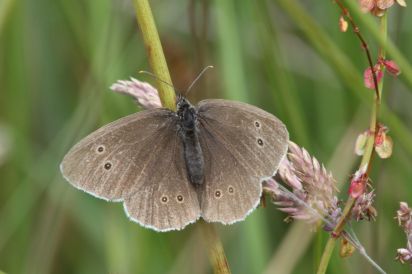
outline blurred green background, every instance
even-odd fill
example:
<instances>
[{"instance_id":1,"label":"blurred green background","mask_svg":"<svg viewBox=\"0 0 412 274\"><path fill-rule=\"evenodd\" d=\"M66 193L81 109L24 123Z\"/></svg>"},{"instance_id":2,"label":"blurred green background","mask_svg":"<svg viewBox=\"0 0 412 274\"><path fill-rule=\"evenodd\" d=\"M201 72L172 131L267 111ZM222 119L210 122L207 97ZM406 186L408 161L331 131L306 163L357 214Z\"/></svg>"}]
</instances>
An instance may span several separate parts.
<instances>
[{"instance_id":1,"label":"blurred green background","mask_svg":"<svg viewBox=\"0 0 412 274\"><path fill-rule=\"evenodd\" d=\"M211 273L200 227L195 224L180 232L158 233L145 229L127 219L120 204L105 202L75 189L62 179L58 166L65 152L84 136L108 122L139 110L130 98L110 92L108 87L117 80L132 76L151 81L145 76L137 75L138 70L150 70L131 2L127 0L35 0L0 0L0 270L9 273ZM358 41L351 31L342 34L338 28L339 9L332 1L275 0L271 1L164 1L156 0L151 3L174 84L179 89L185 89L205 65L216 66L204 76L188 97L194 102L206 98L226 98L249 102L275 114L287 124L293 141L306 148L330 169L342 187L341 196L345 199L349 177L360 160L352 153L356 135L367 128L373 91L363 88L362 74L368 63ZM373 162L372 182L377 194L376 205L379 214L376 222L355 224L354 228L369 254L389 273L410 273L410 268L393 261L397 249L406 245L405 236L393 218L401 200L412 204L412 133L410 129L412 120L412 81L410 64L412 59L412 9L395 6L389 12L389 35L396 46L391 48L389 53L396 57L404 72L397 78L385 77L382 120L388 126L395 145L392 157L384 161L377 159ZM286 217L269 204L266 208L259 208L243 222L230 226L217 225L233 273L314 273L328 234L311 232L309 227L299 222L288 224L282 221ZM376 273L357 252L352 258L340 259L336 251L327 273ZM377 48L376 20L353 9L353 14L369 43L375 57ZM356 6L356 1L348 1L350 7Z\"/></svg>"}]
</instances>

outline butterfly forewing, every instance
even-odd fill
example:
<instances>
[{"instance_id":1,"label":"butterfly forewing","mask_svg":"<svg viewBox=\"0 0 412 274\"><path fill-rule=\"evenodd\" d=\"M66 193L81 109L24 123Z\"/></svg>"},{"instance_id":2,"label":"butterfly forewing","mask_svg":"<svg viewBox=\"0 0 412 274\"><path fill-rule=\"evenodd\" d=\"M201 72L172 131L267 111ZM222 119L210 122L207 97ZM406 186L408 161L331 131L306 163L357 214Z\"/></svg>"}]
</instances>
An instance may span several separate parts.
<instances>
[{"instance_id":1,"label":"butterfly forewing","mask_svg":"<svg viewBox=\"0 0 412 274\"><path fill-rule=\"evenodd\" d=\"M74 186L101 198L112 200L121 199L134 184L133 177L137 174L134 172L138 167L136 166L143 166L144 162L139 163L138 153L149 145L152 141L155 134L161 134L163 128L167 126L169 112L162 110L151 110L130 115L113 122L99 129L88 136L78 143L67 153L62 162L61 166L61 170L65 178ZM140 134L145 131L148 134Z\"/></svg>"},{"instance_id":2,"label":"butterfly forewing","mask_svg":"<svg viewBox=\"0 0 412 274\"><path fill-rule=\"evenodd\" d=\"M227 223L232 223L244 219L258 204L261 193L261 179L272 175L277 169L280 162L286 153L288 140L288 133L282 122L272 115L258 108L242 103L223 100L206 100L199 103L198 108L200 140L205 159L205 180L206 184L201 198L202 217L208 221Z\"/></svg>"},{"instance_id":3,"label":"butterfly forewing","mask_svg":"<svg viewBox=\"0 0 412 274\"><path fill-rule=\"evenodd\" d=\"M74 186L100 198L110 200L125 201L125 208L129 217L145 226L161 231L165 230L182 228L187 224L196 220L200 213L196 194L185 177L183 159L176 161L176 157L181 157L178 144L177 123L174 113L164 109L155 109L140 112L120 119L101 128L88 136L72 148L64 158L61 167L64 177ZM168 195L182 196L183 201L160 203L158 197L162 193L171 193ZM169 212L174 212L178 217Z\"/></svg>"}]
</instances>

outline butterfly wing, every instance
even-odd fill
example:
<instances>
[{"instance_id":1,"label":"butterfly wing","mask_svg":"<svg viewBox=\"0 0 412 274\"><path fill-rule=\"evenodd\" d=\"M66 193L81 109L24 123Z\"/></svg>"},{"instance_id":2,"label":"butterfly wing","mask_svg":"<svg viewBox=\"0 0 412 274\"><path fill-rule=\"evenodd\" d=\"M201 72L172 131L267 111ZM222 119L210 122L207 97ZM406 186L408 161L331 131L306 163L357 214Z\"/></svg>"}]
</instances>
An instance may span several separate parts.
<instances>
[{"instance_id":1,"label":"butterfly wing","mask_svg":"<svg viewBox=\"0 0 412 274\"><path fill-rule=\"evenodd\" d=\"M185 163L183 157L183 147L174 127L172 132L169 128L169 133L164 140L158 140L160 146L165 148L158 154L154 150L150 153L155 153L159 155L156 160L156 168L151 174L150 179L136 190L128 197L124 201L124 207L126 212L131 219L146 227L159 231L180 230L190 223L195 222L200 216L200 206L195 190L187 178Z\"/></svg>"},{"instance_id":2,"label":"butterfly wing","mask_svg":"<svg viewBox=\"0 0 412 274\"><path fill-rule=\"evenodd\" d=\"M271 175L276 172L280 162L286 154L288 143L288 132L283 123L274 116L254 106L238 102L223 100L203 100L198 105L199 133L202 150L205 158L205 187L201 196L201 206L202 216L206 221L228 224L243 220L259 203L262 190L261 179Z\"/></svg>"},{"instance_id":3,"label":"butterfly wing","mask_svg":"<svg viewBox=\"0 0 412 274\"><path fill-rule=\"evenodd\" d=\"M102 199L114 201L124 201L125 211L131 219L143 225L159 231L179 229L196 220L200 214L199 203L195 192L186 178L183 159L178 160L178 157L182 157L182 148L177 135L176 118L171 111L164 109L153 109L130 115L109 124L89 135L73 147L64 158L61 165L62 174L72 185ZM161 198L168 195L168 202L161 202ZM176 200L178 195L182 197L182 201Z\"/></svg>"}]
</instances>

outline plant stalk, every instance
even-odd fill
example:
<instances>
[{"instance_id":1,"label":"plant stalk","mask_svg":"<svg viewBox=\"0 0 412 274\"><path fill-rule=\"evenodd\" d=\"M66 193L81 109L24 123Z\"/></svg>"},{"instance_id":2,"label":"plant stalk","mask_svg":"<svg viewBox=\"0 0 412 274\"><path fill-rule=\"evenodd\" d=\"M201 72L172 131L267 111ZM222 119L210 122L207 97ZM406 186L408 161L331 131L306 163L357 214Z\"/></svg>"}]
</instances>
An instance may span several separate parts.
<instances>
[{"instance_id":1,"label":"plant stalk","mask_svg":"<svg viewBox=\"0 0 412 274\"><path fill-rule=\"evenodd\" d=\"M335 1L342 10L342 12L350 21L356 35L361 42L363 47L366 51L369 64L372 70L376 93L375 94L371 114L369 129L370 134L368 136L365 149L359 168L360 169L367 165L366 173L370 173L371 163L374 155L375 139L378 127L378 122L381 99L383 84L383 78L379 84L377 82L375 71L372 64L369 49L358 28L347 10L339 0ZM325 273L338 238L342 232L350 216L352 208L357 200L350 196L346 202L342 215L328 240L322 255L321 261L318 269L317 274L323 274ZM380 30L381 34L386 40L387 34L387 16L385 12L385 16L380 17ZM383 47L379 49L379 58L385 58L385 53Z\"/></svg>"},{"instance_id":2,"label":"plant stalk","mask_svg":"<svg viewBox=\"0 0 412 274\"><path fill-rule=\"evenodd\" d=\"M209 259L212 265L215 274L231 274L230 269L226 257L223 247L215 227L212 224L201 221L200 225L203 232L204 238L209 250Z\"/></svg>"},{"instance_id":3,"label":"plant stalk","mask_svg":"<svg viewBox=\"0 0 412 274\"><path fill-rule=\"evenodd\" d=\"M158 33L150 6L148 0L133 0L137 19L143 38L147 53L150 65L155 75L162 81L158 81L158 91L162 106L174 111L176 110L176 103L175 92L173 88L172 82ZM170 83L170 86L164 83Z\"/></svg>"},{"instance_id":4,"label":"plant stalk","mask_svg":"<svg viewBox=\"0 0 412 274\"><path fill-rule=\"evenodd\" d=\"M148 0L133 0L135 8L138 24L142 33L148 56L149 62L154 73L159 79L168 83L172 84L171 78L169 72L154 19ZM209 251L209 257L215 274L231 274L230 269L228 265L222 243L213 225L208 223L202 222L202 228L204 232L205 240L208 245ZM172 87L158 80L158 90L160 99L163 106L174 111L176 110L176 104L175 93Z\"/></svg>"}]
</instances>

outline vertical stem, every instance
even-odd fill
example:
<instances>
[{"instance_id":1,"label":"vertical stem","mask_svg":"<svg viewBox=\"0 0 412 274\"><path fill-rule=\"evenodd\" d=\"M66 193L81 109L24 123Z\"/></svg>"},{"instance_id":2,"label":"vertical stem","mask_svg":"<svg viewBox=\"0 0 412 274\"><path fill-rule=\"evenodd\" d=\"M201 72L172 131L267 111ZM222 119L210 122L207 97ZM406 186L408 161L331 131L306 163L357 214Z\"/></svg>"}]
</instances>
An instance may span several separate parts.
<instances>
[{"instance_id":1,"label":"vertical stem","mask_svg":"<svg viewBox=\"0 0 412 274\"><path fill-rule=\"evenodd\" d=\"M149 62L154 73L158 78L168 83L172 84L165 57L162 48L159 36L148 0L133 0L135 8L138 23L142 33L145 46L147 51ZM176 110L175 93L172 87L158 80L158 90L161 102L164 107L172 110Z\"/></svg>"},{"instance_id":2,"label":"vertical stem","mask_svg":"<svg viewBox=\"0 0 412 274\"><path fill-rule=\"evenodd\" d=\"M158 33L155 24L148 0L133 0L136 12L137 20L142 33L150 64L155 74L158 78L171 84L172 83ZM213 225L211 224L202 222L202 226L207 244L209 249L209 255L215 274L230 274L230 270L226 258L222 243ZM176 111L175 93L172 87L159 81L158 82L158 89L160 98L163 106Z\"/></svg>"},{"instance_id":3,"label":"vertical stem","mask_svg":"<svg viewBox=\"0 0 412 274\"><path fill-rule=\"evenodd\" d=\"M373 158L375 143L375 139L377 132L379 114L383 84L383 78L378 85L371 60L370 55L366 42L360 34L359 30L346 8L337 0L335 0L353 25L353 28L357 30L356 34L361 41L367 51L368 59L373 73L376 93L375 94L371 112L371 116L370 120L369 129L371 133L368 137L365 149L359 168L360 169L367 165L367 173L369 173L371 166L371 162ZM323 253L320 265L316 274L323 274L325 273L333 251L337 239L343 230L347 221L350 217L351 211L356 199L349 197L346 203L341 216L332 234L329 238ZM387 16L386 11L384 16L380 17L380 29L381 35L386 41L387 33ZM379 49L379 57L384 58L385 53L383 47Z\"/></svg>"},{"instance_id":4,"label":"vertical stem","mask_svg":"<svg viewBox=\"0 0 412 274\"><path fill-rule=\"evenodd\" d=\"M378 82L375 68L373 64L371 53L367 44L366 41L361 33L359 28L356 24L348 10L343 4L340 0L335 0L335 2L339 7L341 10L343 15L348 19L350 24L351 24L353 31L360 41L362 47L365 51L367 58L372 74L372 76L375 88L376 96L379 98Z\"/></svg>"},{"instance_id":5,"label":"vertical stem","mask_svg":"<svg viewBox=\"0 0 412 274\"><path fill-rule=\"evenodd\" d=\"M204 235L205 241L208 247L209 251L209 258L211 262L215 274L231 274L230 269L226 257L223 247L216 230L214 226L211 224L201 221L200 224Z\"/></svg>"},{"instance_id":6,"label":"vertical stem","mask_svg":"<svg viewBox=\"0 0 412 274\"><path fill-rule=\"evenodd\" d=\"M326 270L328 266L328 264L332 255L332 253L336 243L336 239L331 237L328 241L324 250L317 272L317 274L322 274L326 273ZM331 241L330 239L335 239Z\"/></svg>"},{"instance_id":7,"label":"vertical stem","mask_svg":"<svg viewBox=\"0 0 412 274\"><path fill-rule=\"evenodd\" d=\"M387 13L385 13L380 19L380 26L379 28L380 34L384 42L384 43L379 49L379 57L383 58L384 59L386 54L385 50L387 38Z\"/></svg>"}]
</instances>

